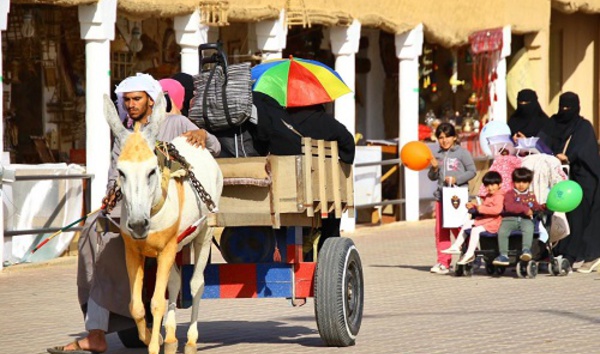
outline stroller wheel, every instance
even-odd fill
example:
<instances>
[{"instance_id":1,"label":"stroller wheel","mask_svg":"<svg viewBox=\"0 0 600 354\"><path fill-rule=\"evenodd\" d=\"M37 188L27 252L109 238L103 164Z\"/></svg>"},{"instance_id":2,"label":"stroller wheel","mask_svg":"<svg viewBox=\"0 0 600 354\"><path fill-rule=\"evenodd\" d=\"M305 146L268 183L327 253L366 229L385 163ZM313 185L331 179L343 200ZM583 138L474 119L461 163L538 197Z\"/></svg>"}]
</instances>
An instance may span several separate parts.
<instances>
[{"instance_id":1,"label":"stroller wheel","mask_svg":"<svg viewBox=\"0 0 600 354\"><path fill-rule=\"evenodd\" d=\"M538 273L538 266L536 262L532 260L530 260L527 264L526 270L528 279L529 278L532 279L536 277Z\"/></svg>"},{"instance_id":2,"label":"stroller wheel","mask_svg":"<svg viewBox=\"0 0 600 354\"><path fill-rule=\"evenodd\" d=\"M560 268L561 268L558 260L556 259L554 259L549 266L549 270L551 275L556 276L560 275Z\"/></svg>"},{"instance_id":3,"label":"stroller wheel","mask_svg":"<svg viewBox=\"0 0 600 354\"><path fill-rule=\"evenodd\" d=\"M563 258L559 264L559 274L560 276L564 276L568 275L571 270L571 266L570 263L567 259Z\"/></svg>"},{"instance_id":4,"label":"stroller wheel","mask_svg":"<svg viewBox=\"0 0 600 354\"><path fill-rule=\"evenodd\" d=\"M527 263L525 262L518 262L516 265L516 271L518 278L525 278L525 277L527 273Z\"/></svg>"},{"instance_id":5,"label":"stroller wheel","mask_svg":"<svg viewBox=\"0 0 600 354\"><path fill-rule=\"evenodd\" d=\"M496 267L495 271L497 275L501 275L505 273L506 267L500 266L496 266Z\"/></svg>"},{"instance_id":6,"label":"stroller wheel","mask_svg":"<svg viewBox=\"0 0 600 354\"><path fill-rule=\"evenodd\" d=\"M463 272L465 276L469 276L469 277L473 275L474 270L473 263L469 263L469 264L464 265L464 270Z\"/></svg>"},{"instance_id":7,"label":"stroller wheel","mask_svg":"<svg viewBox=\"0 0 600 354\"><path fill-rule=\"evenodd\" d=\"M494 275L496 271L496 267L494 265L490 263L486 263L485 268L487 274L490 275Z\"/></svg>"},{"instance_id":8,"label":"stroller wheel","mask_svg":"<svg viewBox=\"0 0 600 354\"><path fill-rule=\"evenodd\" d=\"M465 267L464 265L458 265L457 263L455 270L455 276L460 276L458 277L465 275L464 273Z\"/></svg>"}]
</instances>

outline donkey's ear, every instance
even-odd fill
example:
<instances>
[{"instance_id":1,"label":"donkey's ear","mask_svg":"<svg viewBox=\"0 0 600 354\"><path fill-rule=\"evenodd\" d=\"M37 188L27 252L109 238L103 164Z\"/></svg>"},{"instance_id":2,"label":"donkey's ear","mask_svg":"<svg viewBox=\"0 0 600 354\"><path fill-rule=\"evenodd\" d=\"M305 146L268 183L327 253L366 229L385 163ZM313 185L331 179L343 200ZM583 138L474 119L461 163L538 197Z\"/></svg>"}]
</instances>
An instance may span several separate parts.
<instances>
[{"instance_id":1,"label":"donkey's ear","mask_svg":"<svg viewBox=\"0 0 600 354\"><path fill-rule=\"evenodd\" d=\"M130 133L123 125L116 110L115 105L107 94L104 94L104 114L107 121L114 136L122 142Z\"/></svg>"},{"instance_id":2,"label":"donkey's ear","mask_svg":"<svg viewBox=\"0 0 600 354\"><path fill-rule=\"evenodd\" d=\"M156 99L152 108L152 113L150 118L150 122L156 122L160 125L165 118L166 116L166 100L164 94L160 91Z\"/></svg>"},{"instance_id":3,"label":"donkey's ear","mask_svg":"<svg viewBox=\"0 0 600 354\"><path fill-rule=\"evenodd\" d=\"M164 93L160 92L157 97L152 108L152 113L149 119L149 123L148 124L143 131L143 134L151 145L153 146L157 139L159 128L162 122L166 118L166 113L165 109L166 107Z\"/></svg>"}]
</instances>

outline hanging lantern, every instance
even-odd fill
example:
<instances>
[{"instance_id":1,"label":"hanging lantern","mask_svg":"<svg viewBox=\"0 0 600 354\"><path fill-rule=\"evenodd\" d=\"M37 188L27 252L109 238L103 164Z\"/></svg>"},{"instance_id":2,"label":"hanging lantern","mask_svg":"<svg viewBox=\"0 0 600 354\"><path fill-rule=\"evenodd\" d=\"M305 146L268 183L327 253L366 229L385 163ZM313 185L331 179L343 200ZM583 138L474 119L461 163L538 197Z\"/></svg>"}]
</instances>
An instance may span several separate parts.
<instances>
[{"instance_id":1,"label":"hanging lantern","mask_svg":"<svg viewBox=\"0 0 600 354\"><path fill-rule=\"evenodd\" d=\"M24 39L25 38L30 38L34 37L35 33L35 29L33 21L33 15L31 11L27 11L23 16L23 22L21 28L21 33Z\"/></svg>"},{"instance_id":2,"label":"hanging lantern","mask_svg":"<svg viewBox=\"0 0 600 354\"><path fill-rule=\"evenodd\" d=\"M132 53L139 53L143 48L143 44L141 40L141 29L136 25L132 28L131 35L131 39L129 45L129 47Z\"/></svg>"}]
</instances>

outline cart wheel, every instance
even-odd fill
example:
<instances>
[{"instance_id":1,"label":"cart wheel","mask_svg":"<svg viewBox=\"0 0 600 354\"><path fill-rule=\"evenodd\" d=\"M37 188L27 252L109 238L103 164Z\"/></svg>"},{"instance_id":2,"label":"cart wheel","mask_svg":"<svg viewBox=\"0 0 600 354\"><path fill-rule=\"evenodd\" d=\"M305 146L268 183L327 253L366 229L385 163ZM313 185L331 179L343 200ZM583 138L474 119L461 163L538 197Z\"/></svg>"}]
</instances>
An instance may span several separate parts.
<instances>
[{"instance_id":1,"label":"cart wheel","mask_svg":"<svg viewBox=\"0 0 600 354\"><path fill-rule=\"evenodd\" d=\"M130 328L123 330L117 332L119 338L122 344L127 348L145 348L146 346L139 338L137 327L132 327L134 328Z\"/></svg>"},{"instance_id":2,"label":"cart wheel","mask_svg":"<svg viewBox=\"0 0 600 354\"><path fill-rule=\"evenodd\" d=\"M492 264L488 263L486 263L485 268L487 274L490 275L494 275L496 271L496 267Z\"/></svg>"},{"instance_id":3,"label":"cart wheel","mask_svg":"<svg viewBox=\"0 0 600 354\"><path fill-rule=\"evenodd\" d=\"M505 273L506 267L502 266L496 266L496 274L499 275L503 275Z\"/></svg>"},{"instance_id":4,"label":"cart wheel","mask_svg":"<svg viewBox=\"0 0 600 354\"><path fill-rule=\"evenodd\" d=\"M221 235L220 244L221 253L226 263L260 263L271 262L274 253L276 240L271 227L225 227Z\"/></svg>"},{"instance_id":5,"label":"cart wheel","mask_svg":"<svg viewBox=\"0 0 600 354\"><path fill-rule=\"evenodd\" d=\"M532 260L530 260L527 264L526 269L527 277L531 279L532 279L536 277L538 273L538 266L536 262Z\"/></svg>"},{"instance_id":6,"label":"cart wheel","mask_svg":"<svg viewBox=\"0 0 600 354\"><path fill-rule=\"evenodd\" d=\"M571 270L571 266L569 261L565 258L564 258L560 261L558 269L560 271L558 272L560 276L567 276Z\"/></svg>"},{"instance_id":7,"label":"cart wheel","mask_svg":"<svg viewBox=\"0 0 600 354\"><path fill-rule=\"evenodd\" d=\"M464 265L458 265L457 263L455 270L455 276L459 276L458 277L465 275L464 272L465 269Z\"/></svg>"},{"instance_id":8,"label":"cart wheel","mask_svg":"<svg viewBox=\"0 0 600 354\"><path fill-rule=\"evenodd\" d=\"M362 319L364 296L364 284L362 267L359 254L352 240L344 237L332 237L327 239L319 252L315 274L314 289L314 301L315 315L319 334L327 346L344 347L354 345L356 336L359 331Z\"/></svg>"}]
</instances>

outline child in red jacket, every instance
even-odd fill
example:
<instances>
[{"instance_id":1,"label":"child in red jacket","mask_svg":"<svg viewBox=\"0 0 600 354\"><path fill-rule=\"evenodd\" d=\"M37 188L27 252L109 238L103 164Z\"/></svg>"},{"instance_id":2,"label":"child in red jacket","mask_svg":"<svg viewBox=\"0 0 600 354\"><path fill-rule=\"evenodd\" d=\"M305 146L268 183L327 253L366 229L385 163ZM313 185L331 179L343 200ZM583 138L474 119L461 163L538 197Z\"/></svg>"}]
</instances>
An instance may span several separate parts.
<instances>
[{"instance_id":1,"label":"child in red jacket","mask_svg":"<svg viewBox=\"0 0 600 354\"><path fill-rule=\"evenodd\" d=\"M522 232L522 248L520 258L523 261L528 261L532 259L531 246L532 248L534 230L533 213L543 209L538 203L533 192L528 190L533 179L533 171L522 167L514 170L512 174L512 179L514 188L505 194L503 219L498 234L498 243L500 255L492 261L494 265L505 266L509 265L508 251L509 243L509 237L512 231L519 230Z\"/></svg>"},{"instance_id":2,"label":"child in red jacket","mask_svg":"<svg viewBox=\"0 0 600 354\"><path fill-rule=\"evenodd\" d=\"M478 215L472 220L468 220L463 226L453 245L449 248L440 252L447 254L461 254L461 247L465 240L464 234L464 230L471 228L469 243L467 250L463 256L456 264L463 265L472 262L475 258L475 251L479 243L480 233L484 231L493 233L497 232L502 220L500 215L502 211L503 205L504 194L501 189L502 177L497 171L489 171L483 176L482 181L488 193L484 198L481 204L471 202L465 203L468 209L475 209Z\"/></svg>"}]
</instances>

